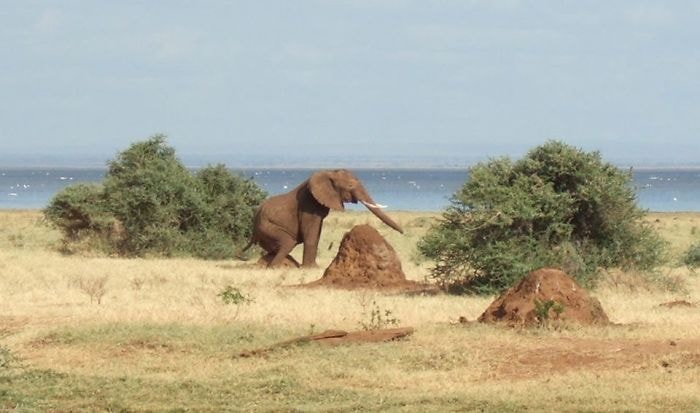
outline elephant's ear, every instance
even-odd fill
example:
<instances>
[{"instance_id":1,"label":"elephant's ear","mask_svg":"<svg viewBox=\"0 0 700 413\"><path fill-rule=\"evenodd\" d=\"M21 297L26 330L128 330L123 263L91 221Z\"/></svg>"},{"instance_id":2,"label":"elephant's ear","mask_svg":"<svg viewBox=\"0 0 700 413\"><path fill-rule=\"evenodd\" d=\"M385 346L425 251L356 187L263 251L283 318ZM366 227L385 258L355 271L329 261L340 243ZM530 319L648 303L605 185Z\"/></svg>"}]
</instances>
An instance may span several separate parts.
<instances>
[{"instance_id":1,"label":"elephant's ear","mask_svg":"<svg viewBox=\"0 0 700 413\"><path fill-rule=\"evenodd\" d=\"M326 172L316 172L309 178L309 188L314 198L321 204L329 208L337 210L344 211L344 206L340 195L330 178Z\"/></svg>"}]
</instances>

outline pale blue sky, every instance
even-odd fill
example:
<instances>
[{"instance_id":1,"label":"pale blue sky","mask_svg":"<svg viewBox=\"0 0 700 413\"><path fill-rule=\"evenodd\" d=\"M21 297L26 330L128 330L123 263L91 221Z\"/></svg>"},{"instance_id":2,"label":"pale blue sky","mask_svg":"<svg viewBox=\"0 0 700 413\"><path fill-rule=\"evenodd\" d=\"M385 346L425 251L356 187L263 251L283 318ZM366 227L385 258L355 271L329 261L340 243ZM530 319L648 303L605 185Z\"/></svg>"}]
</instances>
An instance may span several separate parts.
<instances>
[{"instance_id":1,"label":"pale blue sky","mask_svg":"<svg viewBox=\"0 0 700 413\"><path fill-rule=\"evenodd\" d=\"M312 162L351 166L355 163L410 163L452 164L501 155L515 156L554 137L588 150L599 149L605 158L621 163L700 163L700 3L689 1L532 1L438 0L130 1L3 1L0 9L0 162L12 159L108 159L131 143L159 132L166 133L182 158L231 164L257 162L285 164Z\"/></svg>"}]
</instances>

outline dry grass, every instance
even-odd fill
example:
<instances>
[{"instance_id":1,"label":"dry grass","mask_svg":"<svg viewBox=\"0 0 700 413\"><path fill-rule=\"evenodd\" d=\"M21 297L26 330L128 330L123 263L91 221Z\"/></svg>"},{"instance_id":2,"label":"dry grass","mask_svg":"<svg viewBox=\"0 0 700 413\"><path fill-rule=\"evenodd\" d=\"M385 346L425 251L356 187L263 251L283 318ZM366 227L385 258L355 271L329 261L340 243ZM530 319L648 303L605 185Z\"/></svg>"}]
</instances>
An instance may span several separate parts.
<instances>
[{"instance_id":1,"label":"dry grass","mask_svg":"<svg viewBox=\"0 0 700 413\"><path fill-rule=\"evenodd\" d=\"M649 213L647 219L652 225L664 238L670 242L672 256L677 259L694 243L700 240L700 214L692 212L681 212L679 213Z\"/></svg>"},{"instance_id":2,"label":"dry grass","mask_svg":"<svg viewBox=\"0 0 700 413\"><path fill-rule=\"evenodd\" d=\"M667 269L685 283L685 293L671 293L652 288L629 289L630 274L615 274L621 280L593 291L616 326L542 330L514 330L484 325L456 323L460 315L472 321L491 303L491 298L447 296L412 297L365 292L290 288L294 284L316 280L332 259L344 232L361 223L373 224L397 250L409 279L424 280L428 266L416 259L415 245L436 215L393 212L407 233L403 236L381 225L370 213L332 213L325 222L317 270L267 270L255 268L251 262L106 258L60 255L55 249L60 235L41 224L40 213L29 211L0 212L0 349L14 357L13 368L0 368L0 410L43 411L157 411L181 408L198 411L249 410L388 410L392 411L463 410L517 411L525 410L674 411L700 410L700 278L682 267ZM416 327L416 334L404 342L328 348L311 345L274 352L266 358L238 359L236 353L325 328L356 329L368 321L367 308L374 303L400 320L400 325ZM650 222L671 242L676 255L700 236L694 229L700 214L649 214ZM224 304L218 294L230 284L254 300L238 307ZM80 285L106 279L100 302ZM658 304L679 299L699 304L695 307L663 308Z\"/></svg>"}]
</instances>

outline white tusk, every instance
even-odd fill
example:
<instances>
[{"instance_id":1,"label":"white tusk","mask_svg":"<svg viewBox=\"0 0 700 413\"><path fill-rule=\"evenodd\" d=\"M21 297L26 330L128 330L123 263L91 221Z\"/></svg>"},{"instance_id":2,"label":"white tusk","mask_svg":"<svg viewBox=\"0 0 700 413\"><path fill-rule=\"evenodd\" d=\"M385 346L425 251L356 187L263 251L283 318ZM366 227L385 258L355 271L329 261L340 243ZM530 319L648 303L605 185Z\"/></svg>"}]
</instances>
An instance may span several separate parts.
<instances>
[{"instance_id":1,"label":"white tusk","mask_svg":"<svg viewBox=\"0 0 700 413\"><path fill-rule=\"evenodd\" d=\"M383 209L388 207L387 205L375 204L370 203L363 201L361 201L364 205L370 208L378 208Z\"/></svg>"}]
</instances>

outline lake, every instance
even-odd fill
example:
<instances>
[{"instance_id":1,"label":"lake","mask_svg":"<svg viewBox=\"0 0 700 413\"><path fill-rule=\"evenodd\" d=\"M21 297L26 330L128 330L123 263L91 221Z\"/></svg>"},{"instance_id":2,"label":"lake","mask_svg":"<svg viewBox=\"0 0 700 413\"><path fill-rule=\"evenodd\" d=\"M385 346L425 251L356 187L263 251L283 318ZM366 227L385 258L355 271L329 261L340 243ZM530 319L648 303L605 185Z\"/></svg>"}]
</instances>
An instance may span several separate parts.
<instances>
[{"instance_id":1,"label":"lake","mask_svg":"<svg viewBox=\"0 0 700 413\"><path fill-rule=\"evenodd\" d=\"M376 202L387 205L394 210L419 211L440 211L448 205L450 196L461 187L468 177L467 169L359 169L352 170L364 183ZM45 207L57 192L72 184L102 181L107 169L53 168L0 168L0 209L39 209ZM700 170L668 169L644 169L634 171L633 183L640 207L654 211L700 211ZM233 171L253 179L271 195L288 191L306 179L315 170L307 169L246 169ZM349 209L362 209L362 206L351 205Z\"/></svg>"}]
</instances>

